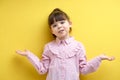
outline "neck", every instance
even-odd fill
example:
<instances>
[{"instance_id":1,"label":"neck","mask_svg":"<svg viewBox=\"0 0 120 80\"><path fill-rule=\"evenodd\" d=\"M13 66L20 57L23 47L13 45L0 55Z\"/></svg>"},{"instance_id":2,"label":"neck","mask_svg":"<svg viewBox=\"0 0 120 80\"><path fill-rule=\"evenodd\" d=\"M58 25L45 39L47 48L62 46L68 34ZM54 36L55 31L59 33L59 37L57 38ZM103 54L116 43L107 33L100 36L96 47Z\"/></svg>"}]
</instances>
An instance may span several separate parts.
<instances>
[{"instance_id":1,"label":"neck","mask_svg":"<svg viewBox=\"0 0 120 80\"><path fill-rule=\"evenodd\" d=\"M70 35L68 35L64 37L58 37L59 40L64 40L70 37Z\"/></svg>"}]
</instances>

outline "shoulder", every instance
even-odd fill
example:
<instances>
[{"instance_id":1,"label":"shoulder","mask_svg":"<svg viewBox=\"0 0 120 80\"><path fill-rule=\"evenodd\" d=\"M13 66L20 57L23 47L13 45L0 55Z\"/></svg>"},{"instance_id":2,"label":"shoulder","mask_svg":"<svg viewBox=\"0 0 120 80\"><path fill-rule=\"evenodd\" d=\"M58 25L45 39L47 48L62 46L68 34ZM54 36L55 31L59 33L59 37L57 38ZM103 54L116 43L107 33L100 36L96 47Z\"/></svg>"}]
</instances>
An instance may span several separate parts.
<instances>
[{"instance_id":1,"label":"shoulder","mask_svg":"<svg viewBox=\"0 0 120 80\"><path fill-rule=\"evenodd\" d=\"M75 40L74 41L75 44L76 42L77 46L82 47L84 47L84 45L81 41Z\"/></svg>"},{"instance_id":2,"label":"shoulder","mask_svg":"<svg viewBox=\"0 0 120 80\"><path fill-rule=\"evenodd\" d=\"M77 40L78 45L82 47L84 47L84 44L82 42L78 41Z\"/></svg>"},{"instance_id":3,"label":"shoulder","mask_svg":"<svg viewBox=\"0 0 120 80\"><path fill-rule=\"evenodd\" d=\"M45 44L45 47L57 44L55 42L55 40L53 40Z\"/></svg>"},{"instance_id":4,"label":"shoulder","mask_svg":"<svg viewBox=\"0 0 120 80\"><path fill-rule=\"evenodd\" d=\"M55 46L56 45L56 41L54 40L51 41L45 44L44 48L45 50L49 50L50 48Z\"/></svg>"},{"instance_id":5,"label":"shoulder","mask_svg":"<svg viewBox=\"0 0 120 80\"><path fill-rule=\"evenodd\" d=\"M55 44L55 40L53 40L45 44L43 52L44 55L50 56L51 54L51 49L55 49L53 48L52 48L56 43Z\"/></svg>"},{"instance_id":6,"label":"shoulder","mask_svg":"<svg viewBox=\"0 0 120 80\"><path fill-rule=\"evenodd\" d=\"M77 45L77 47L76 48L81 50L85 53L86 52L85 49L84 45L81 41L75 40L75 42Z\"/></svg>"}]
</instances>

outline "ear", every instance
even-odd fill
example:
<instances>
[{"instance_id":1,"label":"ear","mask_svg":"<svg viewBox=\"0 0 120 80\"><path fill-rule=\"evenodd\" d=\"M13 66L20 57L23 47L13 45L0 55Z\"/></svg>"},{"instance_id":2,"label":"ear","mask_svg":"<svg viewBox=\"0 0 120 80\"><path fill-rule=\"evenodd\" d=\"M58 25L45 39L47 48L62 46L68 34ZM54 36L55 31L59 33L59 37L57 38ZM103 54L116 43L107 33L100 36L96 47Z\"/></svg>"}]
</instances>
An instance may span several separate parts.
<instances>
[{"instance_id":1,"label":"ear","mask_svg":"<svg viewBox=\"0 0 120 80\"><path fill-rule=\"evenodd\" d=\"M72 23L73 22L69 21L70 27L72 27Z\"/></svg>"}]
</instances>

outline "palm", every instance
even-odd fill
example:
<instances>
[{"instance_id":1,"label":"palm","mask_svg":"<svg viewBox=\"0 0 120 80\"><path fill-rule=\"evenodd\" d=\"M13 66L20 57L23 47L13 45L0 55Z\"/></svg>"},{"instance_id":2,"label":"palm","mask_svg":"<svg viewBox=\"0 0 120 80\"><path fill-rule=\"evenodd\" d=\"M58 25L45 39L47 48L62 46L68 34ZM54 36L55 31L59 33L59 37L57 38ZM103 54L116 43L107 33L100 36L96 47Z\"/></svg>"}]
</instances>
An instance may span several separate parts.
<instances>
[{"instance_id":1,"label":"palm","mask_svg":"<svg viewBox=\"0 0 120 80\"><path fill-rule=\"evenodd\" d=\"M107 60L111 61L115 59L112 55L112 57L107 56L103 54L104 55L100 55L102 59L103 60Z\"/></svg>"},{"instance_id":2,"label":"palm","mask_svg":"<svg viewBox=\"0 0 120 80\"><path fill-rule=\"evenodd\" d=\"M20 50L18 50L15 52L21 55L26 56L27 55L29 51L28 50L22 51Z\"/></svg>"}]
</instances>

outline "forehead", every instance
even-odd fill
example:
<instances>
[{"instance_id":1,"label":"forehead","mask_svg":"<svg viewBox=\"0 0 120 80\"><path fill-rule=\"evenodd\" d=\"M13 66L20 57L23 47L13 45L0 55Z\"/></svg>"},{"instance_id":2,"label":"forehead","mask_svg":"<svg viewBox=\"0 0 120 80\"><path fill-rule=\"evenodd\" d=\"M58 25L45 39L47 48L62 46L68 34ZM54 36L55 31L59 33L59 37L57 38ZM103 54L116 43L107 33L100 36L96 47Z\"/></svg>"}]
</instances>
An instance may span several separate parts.
<instances>
[{"instance_id":1,"label":"forehead","mask_svg":"<svg viewBox=\"0 0 120 80\"><path fill-rule=\"evenodd\" d=\"M62 22L66 23L70 23L69 22L68 20L63 20L59 21L54 21L54 23L50 25L58 24Z\"/></svg>"}]
</instances>

